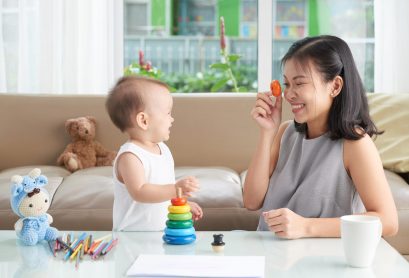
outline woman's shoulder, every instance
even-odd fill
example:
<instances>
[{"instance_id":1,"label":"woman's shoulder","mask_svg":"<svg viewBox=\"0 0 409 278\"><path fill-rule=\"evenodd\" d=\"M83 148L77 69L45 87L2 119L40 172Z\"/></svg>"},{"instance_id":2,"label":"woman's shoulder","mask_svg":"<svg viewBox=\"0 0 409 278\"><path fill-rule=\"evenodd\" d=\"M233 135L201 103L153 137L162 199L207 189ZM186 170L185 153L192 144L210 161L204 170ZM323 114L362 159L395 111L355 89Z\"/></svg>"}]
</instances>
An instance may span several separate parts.
<instances>
[{"instance_id":1,"label":"woman's shoulder","mask_svg":"<svg viewBox=\"0 0 409 278\"><path fill-rule=\"evenodd\" d=\"M289 121L285 121L281 123L278 131L278 134L282 135L287 129L289 127L294 127L294 121L292 120L287 120Z\"/></svg>"},{"instance_id":2,"label":"woman's shoulder","mask_svg":"<svg viewBox=\"0 0 409 278\"><path fill-rule=\"evenodd\" d=\"M288 120L283 122L280 124L280 129L284 129L285 130L288 126L293 125L294 125L294 121L292 120Z\"/></svg>"},{"instance_id":3,"label":"woman's shoulder","mask_svg":"<svg viewBox=\"0 0 409 278\"><path fill-rule=\"evenodd\" d=\"M346 165L349 165L351 161L359 161L359 160L367 158L377 154L377 150L374 143L372 139L368 134L364 133L363 133L361 138L357 140L344 139L344 158Z\"/></svg>"}]
</instances>

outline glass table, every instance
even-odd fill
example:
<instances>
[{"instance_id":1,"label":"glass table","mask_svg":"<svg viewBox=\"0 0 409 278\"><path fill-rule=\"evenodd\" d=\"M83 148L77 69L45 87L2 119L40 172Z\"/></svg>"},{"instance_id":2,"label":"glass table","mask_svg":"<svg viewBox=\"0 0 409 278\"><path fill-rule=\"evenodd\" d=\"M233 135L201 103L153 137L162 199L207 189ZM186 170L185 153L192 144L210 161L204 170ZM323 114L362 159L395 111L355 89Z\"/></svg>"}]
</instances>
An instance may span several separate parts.
<instances>
[{"instance_id":1,"label":"glass table","mask_svg":"<svg viewBox=\"0 0 409 278\"><path fill-rule=\"evenodd\" d=\"M343 252L341 239L335 238L315 238L291 240L279 239L269 232L250 232L246 231L216 232L196 232L197 238L195 243L187 245L168 245L162 242L162 232L127 232L113 233L113 236L119 238L118 244L106 255L94 260L87 255L79 264L79 268L75 268L75 262L63 260L63 251L58 252L55 258L51 252L46 242L33 246L23 246L16 238L15 231L0 231L0 277L123 277L139 254L192 255L225 256L265 256L265 277L362 277L409 277L409 263L383 239L380 241L372 267L368 268L354 268L347 266ZM226 244L223 253L213 253L211 244L214 233L224 233L223 240ZM99 232L90 232L95 239L112 232L97 231ZM77 237L82 233L77 231L73 234Z\"/></svg>"}]
</instances>

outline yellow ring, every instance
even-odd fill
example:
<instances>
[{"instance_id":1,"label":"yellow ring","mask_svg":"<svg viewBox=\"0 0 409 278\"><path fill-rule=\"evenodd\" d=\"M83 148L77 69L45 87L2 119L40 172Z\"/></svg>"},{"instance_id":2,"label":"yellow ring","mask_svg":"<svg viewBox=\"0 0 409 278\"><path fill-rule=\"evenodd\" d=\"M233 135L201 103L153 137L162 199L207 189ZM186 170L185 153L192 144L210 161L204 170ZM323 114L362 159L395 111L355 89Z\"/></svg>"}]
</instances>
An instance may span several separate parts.
<instances>
[{"instance_id":1,"label":"yellow ring","mask_svg":"<svg viewBox=\"0 0 409 278\"><path fill-rule=\"evenodd\" d=\"M168 211L171 213L180 214L190 212L190 207L187 203L186 205L178 206L169 205L168 207Z\"/></svg>"}]
</instances>

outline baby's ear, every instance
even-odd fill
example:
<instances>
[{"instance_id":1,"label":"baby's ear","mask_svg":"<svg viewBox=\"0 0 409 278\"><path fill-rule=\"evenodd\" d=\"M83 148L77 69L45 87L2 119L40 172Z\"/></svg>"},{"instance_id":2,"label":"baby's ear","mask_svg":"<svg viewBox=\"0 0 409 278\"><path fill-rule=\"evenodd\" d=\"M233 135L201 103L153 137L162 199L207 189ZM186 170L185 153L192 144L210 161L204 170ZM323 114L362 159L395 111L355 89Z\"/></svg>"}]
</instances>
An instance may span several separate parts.
<instances>
[{"instance_id":1,"label":"baby's ear","mask_svg":"<svg viewBox=\"0 0 409 278\"><path fill-rule=\"evenodd\" d=\"M146 131L148 129L149 119L149 115L143 112L139 112L135 117L136 123L137 126Z\"/></svg>"}]
</instances>

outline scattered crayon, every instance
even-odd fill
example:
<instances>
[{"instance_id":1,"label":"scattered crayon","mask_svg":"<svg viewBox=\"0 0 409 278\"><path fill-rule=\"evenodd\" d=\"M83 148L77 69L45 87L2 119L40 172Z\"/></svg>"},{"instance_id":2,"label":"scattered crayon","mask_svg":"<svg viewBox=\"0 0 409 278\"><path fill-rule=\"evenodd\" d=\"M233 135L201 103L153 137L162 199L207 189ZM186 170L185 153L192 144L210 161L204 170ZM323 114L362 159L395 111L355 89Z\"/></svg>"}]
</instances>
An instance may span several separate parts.
<instances>
[{"instance_id":1,"label":"scattered crayon","mask_svg":"<svg viewBox=\"0 0 409 278\"><path fill-rule=\"evenodd\" d=\"M75 268L78 269L80 264L80 261L84 259L86 254L88 254L92 260L98 259L100 257L105 256L109 252L116 246L118 242L118 238L113 238L112 234L108 234L97 239L93 240L92 234L88 234L84 232L80 234L78 238L75 238L74 234L71 232L58 237L55 241L48 241L49 248L52 253L54 257L57 257L57 252L62 250L64 252L63 261L75 261Z\"/></svg>"}]
</instances>

